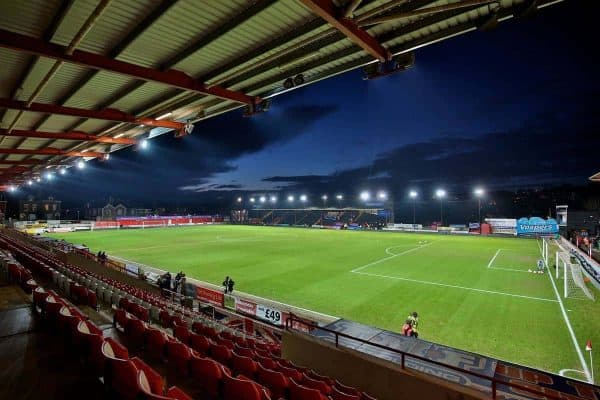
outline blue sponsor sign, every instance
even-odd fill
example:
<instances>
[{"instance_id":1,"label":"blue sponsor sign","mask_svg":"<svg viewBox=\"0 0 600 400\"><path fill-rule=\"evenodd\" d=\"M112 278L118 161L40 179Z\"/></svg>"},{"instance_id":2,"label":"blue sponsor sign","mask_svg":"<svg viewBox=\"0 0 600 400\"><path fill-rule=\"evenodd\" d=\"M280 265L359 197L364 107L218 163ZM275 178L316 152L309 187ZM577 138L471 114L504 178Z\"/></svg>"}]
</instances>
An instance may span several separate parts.
<instances>
[{"instance_id":1,"label":"blue sponsor sign","mask_svg":"<svg viewBox=\"0 0 600 400\"><path fill-rule=\"evenodd\" d=\"M542 235L557 234L559 231L558 225L555 219L549 219L545 220L541 218L537 217L532 217L530 218L522 218L517 221L517 225L516 229L517 235Z\"/></svg>"}]
</instances>

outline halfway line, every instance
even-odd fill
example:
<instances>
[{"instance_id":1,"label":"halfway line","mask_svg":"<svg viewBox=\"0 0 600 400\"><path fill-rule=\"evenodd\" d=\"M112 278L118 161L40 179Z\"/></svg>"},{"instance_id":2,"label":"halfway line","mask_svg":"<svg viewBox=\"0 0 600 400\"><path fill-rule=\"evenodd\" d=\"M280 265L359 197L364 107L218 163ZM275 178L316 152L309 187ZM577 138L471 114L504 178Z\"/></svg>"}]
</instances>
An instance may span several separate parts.
<instances>
[{"instance_id":1,"label":"halfway line","mask_svg":"<svg viewBox=\"0 0 600 400\"><path fill-rule=\"evenodd\" d=\"M398 253L375 261L352 270L349 272L356 273L366 268L380 263L388 260L411 252L430 245L433 242L429 242L429 243Z\"/></svg>"}]
</instances>

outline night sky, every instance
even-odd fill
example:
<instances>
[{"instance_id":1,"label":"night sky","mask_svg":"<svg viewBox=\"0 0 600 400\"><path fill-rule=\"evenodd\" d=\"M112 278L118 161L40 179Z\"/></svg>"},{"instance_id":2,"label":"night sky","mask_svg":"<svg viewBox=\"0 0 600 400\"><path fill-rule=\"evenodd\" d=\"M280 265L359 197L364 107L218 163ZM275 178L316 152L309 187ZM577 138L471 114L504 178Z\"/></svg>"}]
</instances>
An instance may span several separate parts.
<instances>
[{"instance_id":1,"label":"night sky","mask_svg":"<svg viewBox=\"0 0 600 400\"><path fill-rule=\"evenodd\" d=\"M450 192L464 190L477 184L493 190L565 184L585 184L587 177L599 170L600 129L598 65L592 61L597 45L596 19L600 6L587 2L585 11L579 1L570 0L540 11L534 19L508 20L492 31L470 33L416 51L416 65L409 71L373 81L363 81L361 71L353 71L274 98L268 113L243 119L241 109L198 123L192 135L177 140L169 133L151 141L147 151L126 150L114 153L108 162L90 162L84 171L70 169L68 176L21 190L10 197L22 198L28 194L44 197L52 195L75 207L93 200L99 204L110 197L139 205L200 203L216 198L229 202L240 193L256 193L281 189L281 193L332 193L340 191L351 195L365 189L376 190L384 189L402 197L410 189L416 189L428 196L440 185Z\"/></svg>"}]
</instances>

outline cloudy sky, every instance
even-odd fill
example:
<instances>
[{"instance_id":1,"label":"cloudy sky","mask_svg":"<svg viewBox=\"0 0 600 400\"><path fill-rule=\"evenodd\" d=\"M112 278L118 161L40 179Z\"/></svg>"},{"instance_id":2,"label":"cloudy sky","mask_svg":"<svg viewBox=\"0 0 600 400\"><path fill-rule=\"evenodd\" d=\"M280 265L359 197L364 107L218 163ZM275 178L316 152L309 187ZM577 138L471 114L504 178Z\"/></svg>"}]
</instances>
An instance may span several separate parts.
<instances>
[{"instance_id":1,"label":"cloudy sky","mask_svg":"<svg viewBox=\"0 0 600 400\"><path fill-rule=\"evenodd\" d=\"M450 188L478 184L493 188L513 188L532 185L543 186L565 183L584 184L587 177L599 170L600 129L598 64L591 62L598 45L593 43L598 5L583 13L575 0L565 2L543 10L533 19L506 22L493 31L471 33L416 51L416 66L409 71L374 81L362 81L360 71L351 72L277 97L268 113L243 119L239 110L197 124L193 134L177 140L168 134L153 140L147 152L127 150L115 154L108 163L93 162L85 171L78 171L34 191L39 195L51 194L72 202L104 199L109 197L147 202L167 198L198 201L216 191L223 191L222 198L243 191L281 190L286 192L297 191L384 189L399 193L413 187L427 190L440 184Z\"/></svg>"}]
</instances>

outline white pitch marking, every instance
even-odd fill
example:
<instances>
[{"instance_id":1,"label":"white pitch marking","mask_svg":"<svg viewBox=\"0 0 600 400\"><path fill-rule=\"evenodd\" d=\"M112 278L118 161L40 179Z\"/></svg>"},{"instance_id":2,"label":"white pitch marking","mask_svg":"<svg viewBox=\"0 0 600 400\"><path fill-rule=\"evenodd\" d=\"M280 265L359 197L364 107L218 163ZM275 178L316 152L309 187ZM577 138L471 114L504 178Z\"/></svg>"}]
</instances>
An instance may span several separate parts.
<instances>
[{"instance_id":1,"label":"white pitch marking","mask_svg":"<svg viewBox=\"0 0 600 400\"><path fill-rule=\"evenodd\" d=\"M349 272L356 273L364 269L371 266L376 265L380 263L399 256L403 255L430 245L431 243L430 241L429 243L395 254L380 259L370 263L364 265L354 269ZM393 248L394 247L390 247L386 249L386 251L391 248Z\"/></svg>"},{"instance_id":2,"label":"white pitch marking","mask_svg":"<svg viewBox=\"0 0 600 400\"><path fill-rule=\"evenodd\" d=\"M588 382L593 383L591 378L591 374L586 363L580 348L574 331L569 320L568 316L559 293L557 288L553 277L551 271L548 270L547 274L550 279L557 299L565 322L571 337L585 375L588 380ZM543 252L538 240L535 240L538 246L543 259Z\"/></svg>"},{"instance_id":3,"label":"white pitch marking","mask_svg":"<svg viewBox=\"0 0 600 400\"><path fill-rule=\"evenodd\" d=\"M490 261L487 266L487 268L491 268L492 265L494 261L497 257L502 249L498 249L496 253L494 255Z\"/></svg>"},{"instance_id":4,"label":"white pitch marking","mask_svg":"<svg viewBox=\"0 0 600 400\"><path fill-rule=\"evenodd\" d=\"M500 270L516 272L523 272L528 273L529 271L518 269L505 268L499 267L487 267L490 269Z\"/></svg>"},{"instance_id":5,"label":"white pitch marking","mask_svg":"<svg viewBox=\"0 0 600 400\"><path fill-rule=\"evenodd\" d=\"M417 283L436 286L452 288L490 294L494 294L513 297L522 298L533 300L543 301L550 302L557 302L556 300L515 294L481 289L447 284L436 282L426 281L400 277L369 273L365 272L352 272L362 275L378 277L382 278L398 280Z\"/></svg>"},{"instance_id":6,"label":"white pitch marking","mask_svg":"<svg viewBox=\"0 0 600 400\"><path fill-rule=\"evenodd\" d=\"M584 374L584 372L582 371L577 370L573 369L563 369L559 371L559 375L564 377L566 372L575 372L580 374Z\"/></svg>"}]
</instances>

